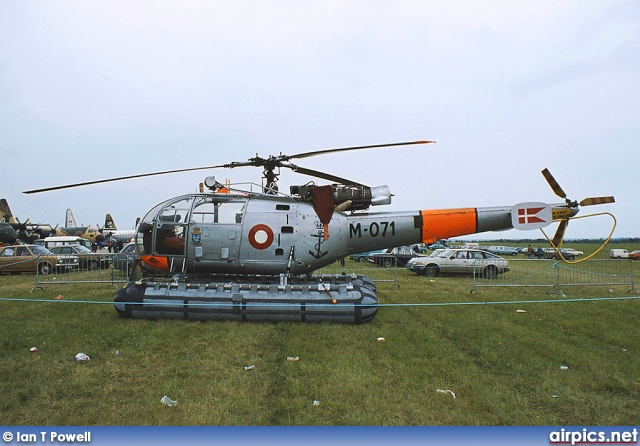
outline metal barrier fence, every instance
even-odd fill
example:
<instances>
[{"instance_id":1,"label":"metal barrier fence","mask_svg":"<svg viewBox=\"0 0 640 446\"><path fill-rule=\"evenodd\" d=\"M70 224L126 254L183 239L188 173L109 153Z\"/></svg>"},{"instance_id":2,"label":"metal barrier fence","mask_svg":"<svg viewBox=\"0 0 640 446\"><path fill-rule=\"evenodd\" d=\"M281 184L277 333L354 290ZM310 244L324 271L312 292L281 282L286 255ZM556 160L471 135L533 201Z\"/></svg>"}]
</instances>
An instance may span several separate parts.
<instances>
[{"instance_id":1,"label":"metal barrier fence","mask_svg":"<svg viewBox=\"0 0 640 446\"><path fill-rule=\"evenodd\" d=\"M635 288L635 277L640 275L640 262L629 260L616 260L608 259L583 261L570 263L544 259L517 259L509 261L509 271L501 274L491 280L483 277L481 272L474 273L473 278L472 292L483 287L544 287L552 289L547 294L555 294L564 295L562 288L574 286L624 286L629 287L628 292L638 294ZM477 269L482 272L482 267Z\"/></svg>"},{"instance_id":2,"label":"metal barrier fence","mask_svg":"<svg viewBox=\"0 0 640 446\"><path fill-rule=\"evenodd\" d=\"M98 265L81 261L76 265L70 267L58 268L46 274L37 270L35 276L35 283L32 289L42 289L44 285L61 284L92 283L103 283L115 286L120 283L127 283L130 279L131 267L132 263L131 258L118 257L118 254L104 253L99 256L103 259ZM371 263L362 264L358 262L354 268L349 265L342 267L338 262L328 267L322 268L314 273L319 274L337 274L350 273L362 274L379 283L390 283L394 286L398 286L397 268L403 268L405 265L395 264L390 267L378 267Z\"/></svg>"},{"instance_id":3,"label":"metal barrier fence","mask_svg":"<svg viewBox=\"0 0 640 446\"><path fill-rule=\"evenodd\" d=\"M91 283L104 283L116 287L121 283L125 283L129 281L131 265L131 260L127 257L124 258L116 253L100 253L96 262L96 256L84 258L80 257L77 263L71 266L59 266L45 275L40 269L36 269L35 279L35 283L31 291L35 289L42 289L43 285L60 284Z\"/></svg>"},{"instance_id":4,"label":"metal barrier fence","mask_svg":"<svg viewBox=\"0 0 640 446\"><path fill-rule=\"evenodd\" d=\"M370 262L362 262L348 263L344 265L338 262L314 272L314 274L360 274L368 277L377 283L391 283L391 287L399 287L398 280L397 269L405 269L405 265L397 261L397 259L392 259L391 266L376 265Z\"/></svg>"},{"instance_id":5,"label":"metal barrier fence","mask_svg":"<svg viewBox=\"0 0 640 446\"><path fill-rule=\"evenodd\" d=\"M474 268L472 286L471 292L490 287L537 287L549 289L548 294L564 295L562 288L574 286L628 286L628 292L638 294L635 285L635 278L640 276L640 262L631 260L616 260L610 259L594 260L572 263L543 259L509 259L509 271L499 274L494 278L485 278L480 267ZM131 260L118 258L116 254L105 253L100 256L104 259L98 267L81 262L74 267L58 269L47 274L37 271L35 277L35 284L32 290L50 284L81 283L103 283L115 286L129 281ZM371 263L350 263L343 265L337 262L314 273L319 274L363 274L377 283L391 283L392 287L399 287L397 270L406 268L401 262L394 261L392 267L378 266Z\"/></svg>"}]
</instances>

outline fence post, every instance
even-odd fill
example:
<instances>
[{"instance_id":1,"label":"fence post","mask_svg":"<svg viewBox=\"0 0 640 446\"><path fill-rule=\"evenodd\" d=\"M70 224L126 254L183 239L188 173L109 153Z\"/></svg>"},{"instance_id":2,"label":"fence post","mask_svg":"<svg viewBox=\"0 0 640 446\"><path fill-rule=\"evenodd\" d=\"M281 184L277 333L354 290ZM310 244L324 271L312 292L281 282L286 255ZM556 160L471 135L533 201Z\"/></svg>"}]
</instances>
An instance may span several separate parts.
<instances>
[{"instance_id":1,"label":"fence post","mask_svg":"<svg viewBox=\"0 0 640 446\"><path fill-rule=\"evenodd\" d=\"M39 269L38 265L39 265L40 254L36 254L36 268L35 279L35 283L30 292L32 292L36 289L44 290L43 289L43 288L39 283Z\"/></svg>"},{"instance_id":2,"label":"fence post","mask_svg":"<svg viewBox=\"0 0 640 446\"><path fill-rule=\"evenodd\" d=\"M630 273L629 273L631 284L631 289L627 292L631 293L638 294L637 290L635 289L634 274L634 266L633 261L634 260L630 259L628 260L629 264L629 269Z\"/></svg>"},{"instance_id":3,"label":"fence post","mask_svg":"<svg viewBox=\"0 0 640 446\"><path fill-rule=\"evenodd\" d=\"M555 294L559 295L563 297L565 296L563 292L560 290L559 265L560 262L556 261L555 261L552 267L554 272L554 289L552 292L548 293L548 295Z\"/></svg>"},{"instance_id":4,"label":"fence post","mask_svg":"<svg viewBox=\"0 0 640 446\"><path fill-rule=\"evenodd\" d=\"M398 283L397 276L397 272L398 260L395 256L394 258L394 262L393 273L394 276L392 288L396 287L400 288L400 286Z\"/></svg>"}]
</instances>

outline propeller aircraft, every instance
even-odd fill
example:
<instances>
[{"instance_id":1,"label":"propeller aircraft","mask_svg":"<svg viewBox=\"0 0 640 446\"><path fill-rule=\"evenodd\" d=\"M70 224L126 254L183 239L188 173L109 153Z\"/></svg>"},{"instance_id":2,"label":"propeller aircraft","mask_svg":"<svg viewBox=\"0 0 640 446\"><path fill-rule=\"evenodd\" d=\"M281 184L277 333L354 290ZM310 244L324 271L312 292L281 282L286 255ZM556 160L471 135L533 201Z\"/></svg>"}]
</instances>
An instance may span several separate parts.
<instances>
[{"instance_id":1,"label":"propeller aircraft","mask_svg":"<svg viewBox=\"0 0 640 446\"><path fill-rule=\"evenodd\" d=\"M351 254L404 245L433 242L437 240L490 231L539 229L559 220L558 239L562 238L568 221L578 213L579 206L614 202L612 197L589 198L578 203L568 200L549 172L543 174L556 194L566 200L560 203L527 202L509 206L404 211L400 212L367 212L371 206L390 204L392 196L388 186L371 187L358 182L293 164L292 160L336 152L433 143L433 141L413 141L397 143L340 148L266 157L255 156L248 161L127 176L32 190L24 193L35 193L163 174L209 169L251 166L263 168L263 181L259 192L236 189L209 176L203 181L209 191L178 196L162 202L149 211L138 225L135 240L141 262L150 275L130 282L117 292L114 301L119 314L126 317L270 321L322 321L360 323L372 320L379 309L375 282L360 274L317 275L313 272ZM280 192L277 183L281 167L332 183L319 186L312 181L291 187L289 195Z\"/></svg>"},{"instance_id":2,"label":"propeller aircraft","mask_svg":"<svg viewBox=\"0 0 640 446\"><path fill-rule=\"evenodd\" d=\"M29 218L24 223L14 217L11 211L7 200L3 198L0 201L0 240L5 244L11 244L16 243L19 239L22 243L31 244L36 240L50 236L55 232L55 228L52 228L49 224L31 223ZM9 230L10 226L13 231Z\"/></svg>"},{"instance_id":3,"label":"propeller aircraft","mask_svg":"<svg viewBox=\"0 0 640 446\"><path fill-rule=\"evenodd\" d=\"M119 230L116 225L111 214L106 214L105 219L105 223L102 229L103 235L108 238L113 238L122 243L127 243L131 241L135 234L135 229Z\"/></svg>"},{"instance_id":4,"label":"propeller aircraft","mask_svg":"<svg viewBox=\"0 0 640 446\"><path fill-rule=\"evenodd\" d=\"M71 209L67 209L65 216L65 227L56 228L55 233L59 236L73 236L85 238L93 243L104 241L104 237L102 234L102 229L98 227L88 226L79 226L76 222L75 218Z\"/></svg>"},{"instance_id":5,"label":"propeller aircraft","mask_svg":"<svg viewBox=\"0 0 640 446\"><path fill-rule=\"evenodd\" d=\"M16 243L18 236L15 230L11 224L4 222L0 222L0 246L7 245L12 245Z\"/></svg>"}]
</instances>

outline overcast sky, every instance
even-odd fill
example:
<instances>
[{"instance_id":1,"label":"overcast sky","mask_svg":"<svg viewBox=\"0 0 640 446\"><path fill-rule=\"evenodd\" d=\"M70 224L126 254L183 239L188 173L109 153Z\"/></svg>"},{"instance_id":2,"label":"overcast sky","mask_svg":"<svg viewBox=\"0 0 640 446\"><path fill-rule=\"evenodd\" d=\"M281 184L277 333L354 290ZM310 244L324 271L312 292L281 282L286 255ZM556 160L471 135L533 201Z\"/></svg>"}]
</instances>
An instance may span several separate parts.
<instances>
[{"instance_id":1,"label":"overcast sky","mask_svg":"<svg viewBox=\"0 0 640 446\"><path fill-rule=\"evenodd\" d=\"M512 205L524 201L559 202L539 171L547 166L571 199L614 194L616 204L583 208L581 214L609 211L617 218L615 237L640 237L638 181L640 126L640 3L636 1L423 1L30 1L0 1L0 196L8 200L15 216L35 222L63 224L66 209L71 207L79 224L103 225L106 212L112 214L119 228L132 228L136 219L164 199L194 191L208 173L222 180L260 182L259 168L222 169L149 178L33 195L21 194L28 189L163 170L222 164L254 156L426 139L437 144L326 155L300 160L300 165L372 185L388 184L395 196L392 206L372 208L376 211ZM613 224L607 215L571 221L566 237L607 237ZM305 183L312 178L283 172L279 188ZM541 233L513 231L499 237L540 237Z\"/></svg>"}]
</instances>

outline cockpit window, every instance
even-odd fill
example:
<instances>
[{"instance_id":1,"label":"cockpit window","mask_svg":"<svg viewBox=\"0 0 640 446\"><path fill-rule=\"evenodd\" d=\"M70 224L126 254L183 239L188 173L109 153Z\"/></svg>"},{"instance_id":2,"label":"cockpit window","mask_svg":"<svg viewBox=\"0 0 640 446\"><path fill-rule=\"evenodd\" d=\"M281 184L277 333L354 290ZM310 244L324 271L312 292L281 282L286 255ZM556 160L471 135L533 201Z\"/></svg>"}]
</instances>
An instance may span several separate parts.
<instances>
[{"instance_id":1,"label":"cockpit window","mask_svg":"<svg viewBox=\"0 0 640 446\"><path fill-rule=\"evenodd\" d=\"M183 224L187 222L187 217L189 213L191 206L191 197L186 197L165 207L161 212L158 217L160 222L167 223L174 223L178 224L181 223Z\"/></svg>"},{"instance_id":2,"label":"cockpit window","mask_svg":"<svg viewBox=\"0 0 640 446\"><path fill-rule=\"evenodd\" d=\"M156 228L156 251L161 254L166 254L183 255L185 247L185 227L191 207L192 197L184 197L165 206L160 212L157 219Z\"/></svg>"}]
</instances>

